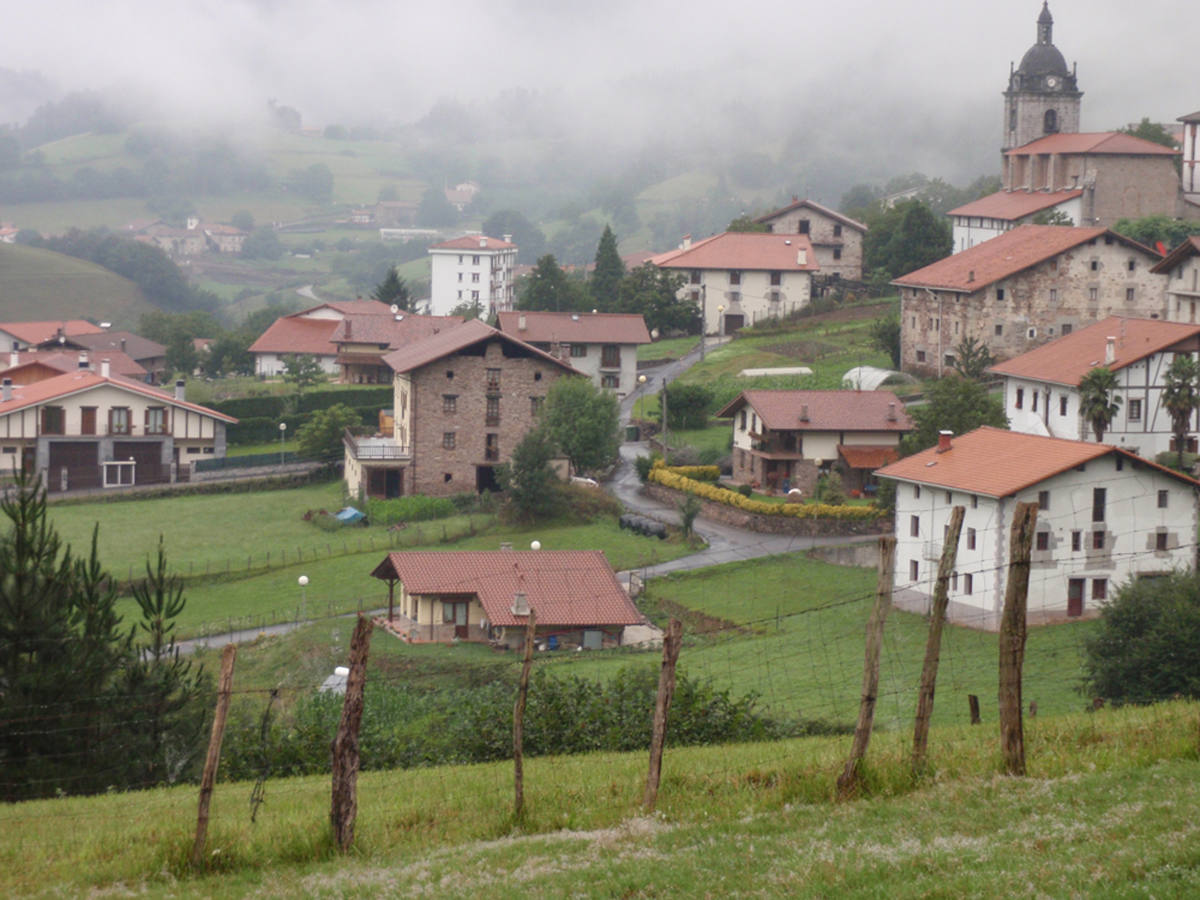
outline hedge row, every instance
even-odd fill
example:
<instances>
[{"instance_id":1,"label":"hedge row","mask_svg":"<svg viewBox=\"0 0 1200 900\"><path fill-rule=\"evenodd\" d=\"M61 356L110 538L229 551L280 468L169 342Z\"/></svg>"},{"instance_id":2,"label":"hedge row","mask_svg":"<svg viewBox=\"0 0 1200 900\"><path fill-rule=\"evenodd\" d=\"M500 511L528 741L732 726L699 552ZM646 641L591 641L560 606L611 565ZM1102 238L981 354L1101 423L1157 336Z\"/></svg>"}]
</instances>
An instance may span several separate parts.
<instances>
[{"instance_id":1,"label":"hedge row","mask_svg":"<svg viewBox=\"0 0 1200 900\"><path fill-rule=\"evenodd\" d=\"M231 445L239 445L263 443L279 439L279 427L280 417L252 417L240 419L238 423L227 426L227 442ZM371 406L357 406L352 408L359 414L363 426L378 427L380 407ZM315 414L315 410L304 413L290 414L284 418L288 426L287 434L294 437L298 429L309 421Z\"/></svg>"},{"instance_id":2,"label":"hedge row","mask_svg":"<svg viewBox=\"0 0 1200 900\"><path fill-rule=\"evenodd\" d=\"M769 516L782 516L801 519L822 518L865 521L877 518L884 514L874 506L835 506L823 504L774 504L748 498L728 489L679 475L662 465L658 465L651 469L648 480L656 482L666 487L682 491L752 513Z\"/></svg>"},{"instance_id":3,"label":"hedge row","mask_svg":"<svg viewBox=\"0 0 1200 900\"><path fill-rule=\"evenodd\" d=\"M704 482L717 482L720 477L720 468L715 465L686 465L682 466L672 466L666 467L668 471L683 477Z\"/></svg>"},{"instance_id":4,"label":"hedge row","mask_svg":"<svg viewBox=\"0 0 1200 900\"><path fill-rule=\"evenodd\" d=\"M372 386L368 387L350 387L334 390L310 391L301 395L297 404L294 394L288 394L235 398L206 404L212 409L238 418L282 418L287 410L295 408L295 412L286 412L289 416L317 411L339 403L357 408L371 406L377 410L391 407L393 402L393 389L389 386Z\"/></svg>"}]
</instances>

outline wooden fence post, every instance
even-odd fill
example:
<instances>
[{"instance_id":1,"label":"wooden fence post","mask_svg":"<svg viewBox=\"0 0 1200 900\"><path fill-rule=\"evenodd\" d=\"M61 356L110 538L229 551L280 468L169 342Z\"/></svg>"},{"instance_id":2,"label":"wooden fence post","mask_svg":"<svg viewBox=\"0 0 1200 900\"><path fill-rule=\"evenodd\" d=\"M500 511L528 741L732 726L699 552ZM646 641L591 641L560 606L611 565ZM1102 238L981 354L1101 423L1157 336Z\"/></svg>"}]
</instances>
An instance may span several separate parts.
<instances>
[{"instance_id":1,"label":"wooden fence post","mask_svg":"<svg viewBox=\"0 0 1200 900\"><path fill-rule=\"evenodd\" d=\"M999 711L1002 751L1007 774L1024 776L1025 770L1022 717L1022 669L1027 627L1026 622L1027 600L1031 553L1038 510L1037 503L1017 503L1010 534L1010 554L1005 599L999 634Z\"/></svg>"},{"instance_id":2,"label":"wooden fence post","mask_svg":"<svg viewBox=\"0 0 1200 900\"><path fill-rule=\"evenodd\" d=\"M866 629L866 644L862 693L859 715L850 755L843 772L837 779L838 796L843 799L852 796L858 788L860 764L865 755L869 745L878 690L879 662L884 626L891 604L894 574L895 538L885 534L878 539L879 556L876 599Z\"/></svg>"},{"instance_id":3,"label":"wooden fence post","mask_svg":"<svg viewBox=\"0 0 1200 900\"><path fill-rule=\"evenodd\" d=\"M966 509L962 506L955 506L952 511L939 564L931 610L931 616L925 656L919 690L917 711L915 719L912 758L912 769L914 777L919 776L925 767L928 733L933 709L936 683L940 657L940 646L946 615L950 578L956 562L957 547Z\"/></svg>"},{"instance_id":4,"label":"wooden fence post","mask_svg":"<svg viewBox=\"0 0 1200 900\"><path fill-rule=\"evenodd\" d=\"M522 817L524 796L523 791L523 723L531 668L536 626L536 612L531 608L528 615L523 664L520 678L517 699L514 707L513 726L514 792L514 818L519 821Z\"/></svg>"},{"instance_id":5,"label":"wooden fence post","mask_svg":"<svg viewBox=\"0 0 1200 900\"><path fill-rule=\"evenodd\" d=\"M335 839L341 852L346 852L353 843L357 808L356 797L356 783L360 763L358 737L363 713L363 697L366 665L373 626L373 620L359 615L351 642L349 671L342 714L337 733L331 747L332 767L332 797L330 817Z\"/></svg>"},{"instance_id":6,"label":"wooden fence post","mask_svg":"<svg viewBox=\"0 0 1200 900\"><path fill-rule=\"evenodd\" d=\"M220 750L231 697L234 666L237 650L235 644L230 643L225 646L222 652L217 701L207 754L202 776L196 832L191 857L191 866L198 869L202 865L209 817L209 808L220 758Z\"/></svg>"},{"instance_id":7,"label":"wooden fence post","mask_svg":"<svg viewBox=\"0 0 1200 900\"><path fill-rule=\"evenodd\" d=\"M981 724L980 709L978 696L970 693L968 697L970 720L970 725L976 725Z\"/></svg>"},{"instance_id":8,"label":"wooden fence post","mask_svg":"<svg viewBox=\"0 0 1200 900\"><path fill-rule=\"evenodd\" d=\"M655 808L661 775L661 765L666 733L666 725L675 687L676 665L681 645L682 624L680 620L672 618L663 641L663 657L654 715L648 776L644 796L644 805L648 811Z\"/></svg>"}]
</instances>

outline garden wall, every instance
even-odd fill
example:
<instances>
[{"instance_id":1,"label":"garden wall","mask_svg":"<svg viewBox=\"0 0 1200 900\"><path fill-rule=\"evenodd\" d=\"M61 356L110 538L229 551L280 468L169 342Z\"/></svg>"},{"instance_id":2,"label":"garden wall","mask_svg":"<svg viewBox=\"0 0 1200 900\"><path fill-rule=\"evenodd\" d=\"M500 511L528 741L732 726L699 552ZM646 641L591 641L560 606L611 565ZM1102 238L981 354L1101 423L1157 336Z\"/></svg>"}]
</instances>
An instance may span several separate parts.
<instances>
[{"instance_id":1,"label":"garden wall","mask_svg":"<svg viewBox=\"0 0 1200 900\"><path fill-rule=\"evenodd\" d=\"M761 533L784 534L813 537L820 536L840 536L892 534L893 524L890 518L867 520L851 520L827 518L794 518L786 516L764 516L723 504L698 498L702 503L700 516L709 520ZM676 507L691 495L648 482L643 489L648 496Z\"/></svg>"}]
</instances>

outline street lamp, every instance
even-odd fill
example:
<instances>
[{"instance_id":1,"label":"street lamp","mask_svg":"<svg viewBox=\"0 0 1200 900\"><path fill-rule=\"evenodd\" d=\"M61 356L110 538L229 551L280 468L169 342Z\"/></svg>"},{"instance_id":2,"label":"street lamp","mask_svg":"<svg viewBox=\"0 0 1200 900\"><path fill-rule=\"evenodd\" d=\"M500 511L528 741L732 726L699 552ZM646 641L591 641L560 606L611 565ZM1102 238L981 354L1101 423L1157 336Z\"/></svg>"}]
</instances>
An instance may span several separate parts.
<instances>
[{"instance_id":1,"label":"street lamp","mask_svg":"<svg viewBox=\"0 0 1200 900\"><path fill-rule=\"evenodd\" d=\"M701 361L705 360L707 328L706 284L701 284L702 321L701 332L700 355Z\"/></svg>"},{"instance_id":2,"label":"street lamp","mask_svg":"<svg viewBox=\"0 0 1200 900\"><path fill-rule=\"evenodd\" d=\"M301 597L302 601L301 608L303 617L307 617L306 591L309 580L307 575L301 574L298 579L298 584L301 590Z\"/></svg>"},{"instance_id":3,"label":"street lamp","mask_svg":"<svg viewBox=\"0 0 1200 900\"><path fill-rule=\"evenodd\" d=\"M723 337L724 333L724 322L723 315L725 308L723 304L717 305L718 319L718 333L719 337Z\"/></svg>"},{"instance_id":4,"label":"street lamp","mask_svg":"<svg viewBox=\"0 0 1200 900\"><path fill-rule=\"evenodd\" d=\"M280 439L280 465L283 466L285 459L285 440L287 428L286 422L281 422L279 425Z\"/></svg>"}]
</instances>

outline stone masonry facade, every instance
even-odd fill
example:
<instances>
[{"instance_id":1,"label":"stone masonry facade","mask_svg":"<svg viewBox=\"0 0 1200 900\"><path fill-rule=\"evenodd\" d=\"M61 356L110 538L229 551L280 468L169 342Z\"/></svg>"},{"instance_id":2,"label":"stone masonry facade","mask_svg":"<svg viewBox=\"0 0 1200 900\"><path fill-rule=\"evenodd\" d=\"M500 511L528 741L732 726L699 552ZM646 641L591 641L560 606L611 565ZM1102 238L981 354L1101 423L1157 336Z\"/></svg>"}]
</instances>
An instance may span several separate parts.
<instances>
[{"instance_id":1,"label":"stone masonry facade","mask_svg":"<svg viewBox=\"0 0 1200 900\"><path fill-rule=\"evenodd\" d=\"M468 351L447 356L397 379L398 402L402 379L409 381L412 460L405 472L404 492L441 496L477 490L480 467L491 470L510 459L513 450L532 426L535 406L540 406L554 381L567 373L554 364L497 338L482 344L483 353Z\"/></svg>"},{"instance_id":2,"label":"stone masonry facade","mask_svg":"<svg viewBox=\"0 0 1200 900\"><path fill-rule=\"evenodd\" d=\"M901 288L901 365L905 371L925 376L938 375L952 364L955 347L968 335L988 347L997 361L1007 360L1067 333L1112 315L1149 318L1165 318L1165 278L1149 271L1159 258L1104 235L970 293L907 287Z\"/></svg>"},{"instance_id":3,"label":"stone masonry facade","mask_svg":"<svg viewBox=\"0 0 1200 900\"><path fill-rule=\"evenodd\" d=\"M863 275L863 232L808 206L802 206L765 222L774 233L785 234L808 233L821 276L833 275L852 280L861 280ZM807 231L802 230L805 222L807 222Z\"/></svg>"}]
</instances>

